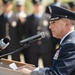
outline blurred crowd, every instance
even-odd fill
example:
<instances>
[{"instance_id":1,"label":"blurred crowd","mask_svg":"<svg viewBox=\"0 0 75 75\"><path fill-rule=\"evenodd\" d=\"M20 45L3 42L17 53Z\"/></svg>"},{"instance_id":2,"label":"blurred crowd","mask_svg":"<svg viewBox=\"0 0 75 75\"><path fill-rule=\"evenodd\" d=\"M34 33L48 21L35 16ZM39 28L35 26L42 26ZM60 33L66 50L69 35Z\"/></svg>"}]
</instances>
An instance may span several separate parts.
<instances>
[{"instance_id":1,"label":"blurred crowd","mask_svg":"<svg viewBox=\"0 0 75 75\"><path fill-rule=\"evenodd\" d=\"M49 30L49 26L48 19L52 16L49 13L49 9L48 7L53 5L65 8L70 10L75 11L75 2L71 1L71 2L64 3L63 4L61 0L54 0L54 2L50 4L45 7L43 6L42 1L43 0L31 0L31 1L33 5L33 13L29 15L25 12L25 4L26 0L14 0L15 7L16 11L14 13L13 8L13 0L2 0L2 5L3 11L1 15L0 16L0 39L4 38L5 36L9 36L11 38L10 45L5 49L0 52L0 55L6 54L7 53L12 52L18 49L24 45L22 45L19 44L19 41L27 38L33 36L42 32L44 32L46 36L44 39L38 40L31 43L30 43L28 47L18 52L11 55L12 56L12 60L19 61L21 61L20 56L20 54L23 54L24 55L24 59L26 63L34 64L37 68L38 64L38 59L41 58L42 58L43 64L43 66L47 67L51 65L53 56L56 51L57 46L59 45L60 39L57 39L53 37L50 28ZM8 59L8 56L4 56L6 57L2 57Z\"/></svg>"}]
</instances>

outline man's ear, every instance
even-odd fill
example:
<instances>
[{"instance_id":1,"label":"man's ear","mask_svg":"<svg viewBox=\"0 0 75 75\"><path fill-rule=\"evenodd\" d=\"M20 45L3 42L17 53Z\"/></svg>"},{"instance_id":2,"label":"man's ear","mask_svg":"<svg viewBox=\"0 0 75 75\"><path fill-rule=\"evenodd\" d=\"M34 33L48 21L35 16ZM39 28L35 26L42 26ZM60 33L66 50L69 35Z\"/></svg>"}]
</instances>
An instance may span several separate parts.
<instances>
[{"instance_id":1,"label":"man's ear","mask_svg":"<svg viewBox=\"0 0 75 75\"><path fill-rule=\"evenodd\" d=\"M67 19L66 22L66 26L69 26L71 23L69 19Z\"/></svg>"}]
</instances>

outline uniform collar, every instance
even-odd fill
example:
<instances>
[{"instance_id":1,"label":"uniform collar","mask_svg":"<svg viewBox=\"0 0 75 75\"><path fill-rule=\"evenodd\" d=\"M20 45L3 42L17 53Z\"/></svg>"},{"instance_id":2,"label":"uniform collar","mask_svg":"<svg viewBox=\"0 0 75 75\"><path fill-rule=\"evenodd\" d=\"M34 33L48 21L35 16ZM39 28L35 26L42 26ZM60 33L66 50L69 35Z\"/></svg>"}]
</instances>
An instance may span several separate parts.
<instances>
[{"instance_id":1,"label":"uniform collar","mask_svg":"<svg viewBox=\"0 0 75 75\"><path fill-rule=\"evenodd\" d=\"M37 18L41 18L43 14L41 11L40 13L36 14L33 15Z\"/></svg>"},{"instance_id":2,"label":"uniform collar","mask_svg":"<svg viewBox=\"0 0 75 75\"><path fill-rule=\"evenodd\" d=\"M68 33L61 39L60 44L62 44L63 40L71 33L75 30L73 30Z\"/></svg>"},{"instance_id":3,"label":"uniform collar","mask_svg":"<svg viewBox=\"0 0 75 75\"><path fill-rule=\"evenodd\" d=\"M8 19L12 16L13 12L14 11L10 11L8 14L4 14L4 16L8 18Z\"/></svg>"}]
</instances>

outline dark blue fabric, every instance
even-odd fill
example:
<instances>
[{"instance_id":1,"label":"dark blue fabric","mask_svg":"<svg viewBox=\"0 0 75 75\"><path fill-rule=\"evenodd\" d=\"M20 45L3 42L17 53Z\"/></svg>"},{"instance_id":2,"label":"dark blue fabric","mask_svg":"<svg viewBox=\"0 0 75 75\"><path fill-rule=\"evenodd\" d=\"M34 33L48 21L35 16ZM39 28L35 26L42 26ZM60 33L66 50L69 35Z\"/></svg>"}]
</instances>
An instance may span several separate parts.
<instances>
[{"instance_id":1,"label":"dark blue fabric","mask_svg":"<svg viewBox=\"0 0 75 75\"><path fill-rule=\"evenodd\" d=\"M49 10L51 14L51 18L55 18L57 17L62 18L66 18L75 20L75 12L69 10L62 7L54 6L50 6L51 8L51 10ZM55 19L53 19L53 20L54 20Z\"/></svg>"},{"instance_id":2,"label":"dark blue fabric","mask_svg":"<svg viewBox=\"0 0 75 75\"><path fill-rule=\"evenodd\" d=\"M63 41L58 50L60 50L59 55L57 59L54 59L53 64L50 69L51 70L46 70L46 75L75 75L74 71L75 73L75 31L73 32L66 37Z\"/></svg>"}]
</instances>

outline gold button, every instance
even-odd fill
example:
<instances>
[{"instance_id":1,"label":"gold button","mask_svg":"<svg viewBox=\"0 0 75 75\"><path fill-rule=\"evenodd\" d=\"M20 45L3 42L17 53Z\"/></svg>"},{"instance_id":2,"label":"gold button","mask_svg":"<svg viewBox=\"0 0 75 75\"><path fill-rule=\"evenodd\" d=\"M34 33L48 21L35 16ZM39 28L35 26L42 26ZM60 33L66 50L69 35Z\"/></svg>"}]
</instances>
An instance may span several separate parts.
<instances>
[{"instance_id":1,"label":"gold button","mask_svg":"<svg viewBox=\"0 0 75 75\"><path fill-rule=\"evenodd\" d=\"M46 20L43 21L43 26L47 27L48 25L48 21Z\"/></svg>"},{"instance_id":2,"label":"gold button","mask_svg":"<svg viewBox=\"0 0 75 75\"><path fill-rule=\"evenodd\" d=\"M13 21L12 23L12 27L16 27L17 25L16 21Z\"/></svg>"}]
</instances>

